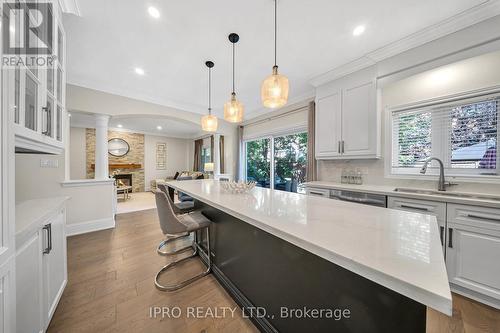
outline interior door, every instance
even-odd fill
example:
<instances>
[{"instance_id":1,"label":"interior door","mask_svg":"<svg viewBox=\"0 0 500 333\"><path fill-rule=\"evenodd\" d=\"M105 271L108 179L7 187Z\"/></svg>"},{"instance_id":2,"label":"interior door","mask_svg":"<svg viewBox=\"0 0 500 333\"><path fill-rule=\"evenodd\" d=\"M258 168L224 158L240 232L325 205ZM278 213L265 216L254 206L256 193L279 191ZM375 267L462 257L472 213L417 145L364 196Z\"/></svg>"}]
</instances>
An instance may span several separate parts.
<instances>
[{"instance_id":1,"label":"interior door","mask_svg":"<svg viewBox=\"0 0 500 333\"><path fill-rule=\"evenodd\" d=\"M342 125L343 155L348 156L356 156L377 155L377 121L376 87L374 81L370 81L353 87L343 89L342 104Z\"/></svg>"},{"instance_id":2,"label":"interior door","mask_svg":"<svg viewBox=\"0 0 500 333\"><path fill-rule=\"evenodd\" d=\"M342 105L341 100L341 94L339 90L338 92L328 96L320 98L317 101L316 115L315 152L317 158L321 158L336 157L340 156L341 126L341 109Z\"/></svg>"}]
</instances>

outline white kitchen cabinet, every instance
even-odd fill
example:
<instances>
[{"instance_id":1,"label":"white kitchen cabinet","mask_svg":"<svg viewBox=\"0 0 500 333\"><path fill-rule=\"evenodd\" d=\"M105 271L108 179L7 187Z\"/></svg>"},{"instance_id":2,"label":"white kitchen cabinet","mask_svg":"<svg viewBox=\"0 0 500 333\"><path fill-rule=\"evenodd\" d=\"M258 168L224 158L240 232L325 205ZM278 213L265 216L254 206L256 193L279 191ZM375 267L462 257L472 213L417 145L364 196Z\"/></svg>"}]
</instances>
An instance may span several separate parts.
<instances>
[{"instance_id":1,"label":"white kitchen cabinet","mask_svg":"<svg viewBox=\"0 0 500 333\"><path fill-rule=\"evenodd\" d=\"M443 248L443 254L447 255L446 254L446 203L441 202L437 202L425 200L405 198L399 197L388 197L387 207L393 209L419 213L424 214L436 216L437 222L439 229L441 241Z\"/></svg>"},{"instance_id":2,"label":"white kitchen cabinet","mask_svg":"<svg viewBox=\"0 0 500 333\"><path fill-rule=\"evenodd\" d=\"M17 319L16 328L17 332L43 332L43 325L44 321L43 312L43 297L42 292L43 288L42 267L42 240L40 232L36 232L29 240L18 249L16 256L16 307Z\"/></svg>"},{"instance_id":3,"label":"white kitchen cabinet","mask_svg":"<svg viewBox=\"0 0 500 333\"><path fill-rule=\"evenodd\" d=\"M43 256L44 282L45 280L44 291L44 311L46 323L49 323L54 313L60 298L67 282L67 275L66 244L64 211L60 211L50 222L49 233L48 231L49 241L49 248Z\"/></svg>"},{"instance_id":4,"label":"white kitchen cabinet","mask_svg":"<svg viewBox=\"0 0 500 333\"><path fill-rule=\"evenodd\" d=\"M62 200L54 200L56 207L52 208L48 206L45 208L35 207L36 200L31 200L26 206L33 206L33 212L23 214L38 219L33 222L26 220L22 221L24 226L19 232L20 243L16 245L16 291L17 297L16 318L17 332L44 332L47 328L54 313L67 283L67 261L66 256L65 209L61 208ZM43 219L39 219L40 215L45 216Z\"/></svg>"},{"instance_id":5,"label":"white kitchen cabinet","mask_svg":"<svg viewBox=\"0 0 500 333\"><path fill-rule=\"evenodd\" d=\"M61 154L64 149L63 129L65 125L65 86L66 82L65 55L65 34L62 25L62 14L57 2L52 2L54 7L52 11L44 12L44 15L51 15L53 19L52 41L48 44L50 53L57 56L52 68L29 68L23 65L14 68L4 69L6 76L6 83L2 89L4 94L7 98L7 109L13 113L12 119L15 138L16 152ZM15 29L20 32L24 30Z\"/></svg>"},{"instance_id":6,"label":"white kitchen cabinet","mask_svg":"<svg viewBox=\"0 0 500 333\"><path fill-rule=\"evenodd\" d=\"M447 245L447 256L446 260L449 279L453 291L496 307L500 309L500 209L452 204L448 204Z\"/></svg>"},{"instance_id":7,"label":"white kitchen cabinet","mask_svg":"<svg viewBox=\"0 0 500 333\"><path fill-rule=\"evenodd\" d=\"M341 112L342 108L341 93L342 92L338 91L330 95L318 99L316 106L316 116L315 120L316 126L316 131L315 136L316 138L315 145L316 158L340 157L341 155L340 147L341 141ZM322 138L319 141L318 138Z\"/></svg>"},{"instance_id":8,"label":"white kitchen cabinet","mask_svg":"<svg viewBox=\"0 0 500 333\"><path fill-rule=\"evenodd\" d=\"M376 85L375 81L370 81L362 84L343 89L342 110L342 157L375 157L379 155L378 149L379 145L377 142L378 128Z\"/></svg>"},{"instance_id":9,"label":"white kitchen cabinet","mask_svg":"<svg viewBox=\"0 0 500 333\"><path fill-rule=\"evenodd\" d=\"M368 159L380 157L380 114L378 104L375 68L364 71L360 74L338 80L318 88L316 94L316 122L315 145L317 159Z\"/></svg>"}]
</instances>

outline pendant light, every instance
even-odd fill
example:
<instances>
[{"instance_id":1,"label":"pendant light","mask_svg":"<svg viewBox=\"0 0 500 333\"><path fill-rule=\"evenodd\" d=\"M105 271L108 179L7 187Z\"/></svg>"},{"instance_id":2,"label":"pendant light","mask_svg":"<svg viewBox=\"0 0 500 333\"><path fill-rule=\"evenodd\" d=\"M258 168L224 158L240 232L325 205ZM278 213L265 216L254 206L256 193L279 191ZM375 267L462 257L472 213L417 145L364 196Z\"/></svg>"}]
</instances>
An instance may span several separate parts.
<instances>
[{"instance_id":1,"label":"pendant light","mask_svg":"<svg viewBox=\"0 0 500 333\"><path fill-rule=\"evenodd\" d=\"M234 123L241 122L243 119L244 108L242 103L236 99L235 86L235 45L239 40L239 35L235 33L231 33L228 37L230 42L232 43L232 90L231 97L230 101L226 102L224 106L224 118L226 121Z\"/></svg>"},{"instance_id":2,"label":"pendant light","mask_svg":"<svg viewBox=\"0 0 500 333\"><path fill-rule=\"evenodd\" d=\"M218 123L217 117L211 114L211 70L214 66L214 63L212 61L208 61L205 63L208 68L209 77L208 94L208 102L209 107L208 108L208 115L203 116L201 119L201 126L203 131L211 132L215 132L217 131Z\"/></svg>"},{"instance_id":3,"label":"pendant light","mask_svg":"<svg viewBox=\"0 0 500 333\"><path fill-rule=\"evenodd\" d=\"M268 108L278 108L283 106L287 103L289 90L289 82L287 77L283 75L278 74L277 57L277 0L274 0L275 4L275 14L274 21L275 25L274 30L274 37L275 59L272 74L263 81L261 88L261 99L264 106Z\"/></svg>"}]
</instances>

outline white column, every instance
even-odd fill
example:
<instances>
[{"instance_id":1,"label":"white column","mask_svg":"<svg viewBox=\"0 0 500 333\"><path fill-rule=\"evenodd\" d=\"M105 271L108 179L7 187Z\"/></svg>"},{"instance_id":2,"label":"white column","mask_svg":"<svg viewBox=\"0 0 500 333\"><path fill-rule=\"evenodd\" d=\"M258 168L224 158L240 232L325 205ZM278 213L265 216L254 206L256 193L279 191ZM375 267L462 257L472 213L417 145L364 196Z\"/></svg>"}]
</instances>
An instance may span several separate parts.
<instances>
[{"instance_id":1,"label":"white column","mask_svg":"<svg viewBox=\"0 0 500 333\"><path fill-rule=\"evenodd\" d=\"M109 178L108 153L108 130L109 116L105 115L96 115L96 124L95 151L95 179L104 180Z\"/></svg>"}]
</instances>

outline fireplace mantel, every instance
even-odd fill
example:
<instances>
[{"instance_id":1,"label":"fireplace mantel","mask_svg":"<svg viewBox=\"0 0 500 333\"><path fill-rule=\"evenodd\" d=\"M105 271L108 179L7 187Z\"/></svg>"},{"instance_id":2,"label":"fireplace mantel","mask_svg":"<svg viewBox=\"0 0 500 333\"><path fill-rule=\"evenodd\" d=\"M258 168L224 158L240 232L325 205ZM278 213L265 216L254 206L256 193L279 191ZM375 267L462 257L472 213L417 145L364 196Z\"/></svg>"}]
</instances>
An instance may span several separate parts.
<instances>
[{"instance_id":1,"label":"fireplace mantel","mask_svg":"<svg viewBox=\"0 0 500 333\"><path fill-rule=\"evenodd\" d=\"M109 168L110 170L121 169L142 169L142 165L140 164L128 163L130 164L109 164ZM95 164L91 164L91 169L94 170L95 170Z\"/></svg>"}]
</instances>

